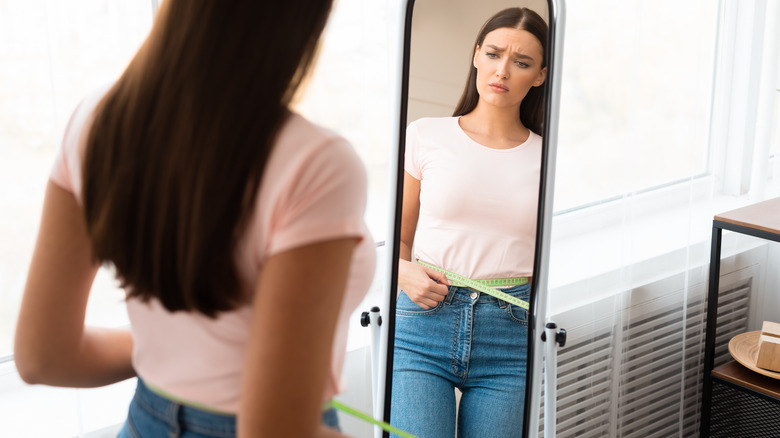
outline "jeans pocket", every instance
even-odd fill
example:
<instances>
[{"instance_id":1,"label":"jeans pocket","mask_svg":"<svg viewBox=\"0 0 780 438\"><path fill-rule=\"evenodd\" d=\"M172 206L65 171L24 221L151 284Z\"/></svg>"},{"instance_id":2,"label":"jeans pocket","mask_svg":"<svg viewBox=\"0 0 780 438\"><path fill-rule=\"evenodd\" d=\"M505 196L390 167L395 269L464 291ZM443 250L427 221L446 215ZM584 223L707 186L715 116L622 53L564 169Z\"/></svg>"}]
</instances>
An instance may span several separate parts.
<instances>
[{"instance_id":1,"label":"jeans pocket","mask_svg":"<svg viewBox=\"0 0 780 438\"><path fill-rule=\"evenodd\" d=\"M511 320L519 324L526 326L528 325L528 311L520 307L511 304L507 304L506 309L508 315Z\"/></svg>"},{"instance_id":2,"label":"jeans pocket","mask_svg":"<svg viewBox=\"0 0 780 438\"><path fill-rule=\"evenodd\" d=\"M396 314L400 316L423 316L432 314L437 312L444 306L444 301L439 302L436 306L424 309L415 303L407 296L405 292L402 291L398 296L396 303Z\"/></svg>"},{"instance_id":3,"label":"jeans pocket","mask_svg":"<svg viewBox=\"0 0 780 438\"><path fill-rule=\"evenodd\" d=\"M506 308L507 314L511 320L519 324L526 326L528 325L528 310L521 308L523 307L516 306L512 304L507 303ZM527 286L526 289L520 293L512 295L524 301L529 302L530 295Z\"/></svg>"}]
</instances>

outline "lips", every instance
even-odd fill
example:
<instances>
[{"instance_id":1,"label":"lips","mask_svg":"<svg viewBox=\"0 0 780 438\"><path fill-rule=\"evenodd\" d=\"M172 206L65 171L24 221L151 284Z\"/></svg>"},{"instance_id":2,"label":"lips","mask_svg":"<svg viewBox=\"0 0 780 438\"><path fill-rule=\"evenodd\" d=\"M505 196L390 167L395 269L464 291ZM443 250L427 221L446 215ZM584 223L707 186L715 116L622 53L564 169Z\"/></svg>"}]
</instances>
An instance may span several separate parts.
<instances>
[{"instance_id":1,"label":"lips","mask_svg":"<svg viewBox=\"0 0 780 438\"><path fill-rule=\"evenodd\" d=\"M505 92L509 91L508 87L500 83L488 83L489 87L495 91L501 92Z\"/></svg>"}]
</instances>

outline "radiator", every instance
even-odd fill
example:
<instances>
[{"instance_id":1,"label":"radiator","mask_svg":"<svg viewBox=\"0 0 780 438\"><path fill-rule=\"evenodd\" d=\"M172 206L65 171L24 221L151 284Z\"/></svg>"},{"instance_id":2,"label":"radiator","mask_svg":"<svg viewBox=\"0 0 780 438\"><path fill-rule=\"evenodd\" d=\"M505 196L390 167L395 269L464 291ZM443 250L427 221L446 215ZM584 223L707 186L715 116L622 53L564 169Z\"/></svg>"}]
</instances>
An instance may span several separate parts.
<instances>
[{"instance_id":1,"label":"radiator","mask_svg":"<svg viewBox=\"0 0 780 438\"><path fill-rule=\"evenodd\" d=\"M704 348L706 284L685 285L686 279L680 274L672 278L626 292L610 299L609 312L595 320L592 305L550 318L569 330L567 345L558 350L557 403L557 437L698 437L699 426ZM742 273L736 281L722 281L718 312L719 320L715 366L730 360L728 341L734 336L747 330L753 276ZM589 321L569 329L564 322L568 321ZM544 425L542 405L540 425Z\"/></svg>"}]
</instances>

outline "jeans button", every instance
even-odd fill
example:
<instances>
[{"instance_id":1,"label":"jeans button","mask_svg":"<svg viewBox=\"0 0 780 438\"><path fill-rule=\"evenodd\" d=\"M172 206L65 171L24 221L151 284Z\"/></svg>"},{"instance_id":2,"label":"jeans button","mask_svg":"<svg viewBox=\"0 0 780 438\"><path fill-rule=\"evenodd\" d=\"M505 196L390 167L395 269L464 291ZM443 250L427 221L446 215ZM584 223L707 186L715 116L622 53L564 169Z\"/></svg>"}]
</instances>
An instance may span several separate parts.
<instances>
[{"instance_id":1,"label":"jeans button","mask_svg":"<svg viewBox=\"0 0 780 438\"><path fill-rule=\"evenodd\" d=\"M476 299L478 295L476 292L472 292L470 295L470 296L472 299Z\"/></svg>"}]
</instances>

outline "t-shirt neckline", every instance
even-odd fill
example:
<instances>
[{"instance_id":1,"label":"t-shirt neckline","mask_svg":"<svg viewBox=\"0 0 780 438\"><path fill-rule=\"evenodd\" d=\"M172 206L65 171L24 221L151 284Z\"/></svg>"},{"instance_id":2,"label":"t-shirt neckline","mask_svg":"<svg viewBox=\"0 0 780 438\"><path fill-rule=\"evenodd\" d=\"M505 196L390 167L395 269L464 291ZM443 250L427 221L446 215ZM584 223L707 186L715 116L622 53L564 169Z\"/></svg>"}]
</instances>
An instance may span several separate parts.
<instances>
[{"instance_id":1,"label":"t-shirt neckline","mask_svg":"<svg viewBox=\"0 0 780 438\"><path fill-rule=\"evenodd\" d=\"M529 135L527 139L522 143L516 146L510 148L504 149L493 148L480 143L474 139L470 136L465 131L460 125L459 120L462 116L458 116L452 118L456 126L459 133L464 137L471 143L483 149L500 153L511 152L519 150L524 148L531 144L533 138L536 134L529 129Z\"/></svg>"}]
</instances>

